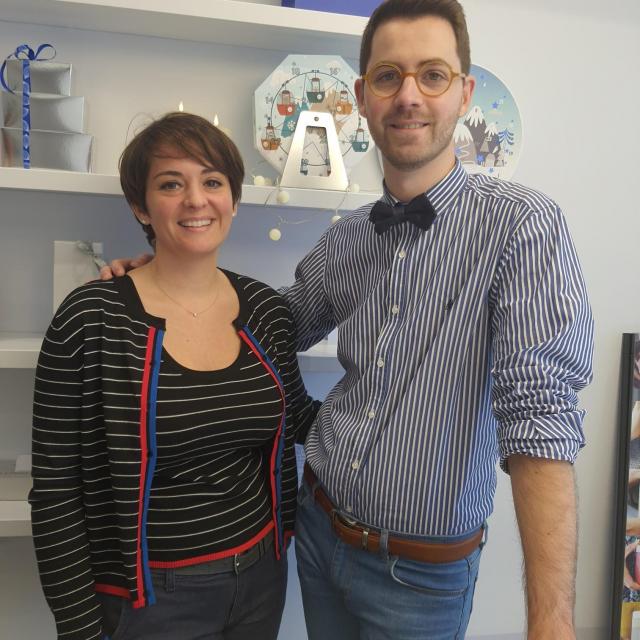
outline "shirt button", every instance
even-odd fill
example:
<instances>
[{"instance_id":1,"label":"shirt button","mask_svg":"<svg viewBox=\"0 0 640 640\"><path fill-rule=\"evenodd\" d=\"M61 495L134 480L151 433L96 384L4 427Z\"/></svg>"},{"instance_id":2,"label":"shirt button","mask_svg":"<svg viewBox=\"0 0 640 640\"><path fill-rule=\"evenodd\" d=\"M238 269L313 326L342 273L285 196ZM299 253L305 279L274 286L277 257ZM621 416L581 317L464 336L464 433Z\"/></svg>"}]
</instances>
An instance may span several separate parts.
<instances>
[{"instance_id":1,"label":"shirt button","mask_svg":"<svg viewBox=\"0 0 640 640\"><path fill-rule=\"evenodd\" d=\"M405 250L400 250L398 254L398 257L402 259L406 257L406 253Z\"/></svg>"},{"instance_id":2,"label":"shirt button","mask_svg":"<svg viewBox=\"0 0 640 640\"><path fill-rule=\"evenodd\" d=\"M360 461L359 460L355 460L351 463L351 467L354 471L355 470L359 469L360 465Z\"/></svg>"},{"instance_id":3,"label":"shirt button","mask_svg":"<svg viewBox=\"0 0 640 640\"><path fill-rule=\"evenodd\" d=\"M375 412L372 410L370 410L367 415L368 415L369 418L372 419L375 417Z\"/></svg>"},{"instance_id":4,"label":"shirt button","mask_svg":"<svg viewBox=\"0 0 640 640\"><path fill-rule=\"evenodd\" d=\"M391 313L395 315L399 313L399 307L396 303L396 305L393 305L391 309Z\"/></svg>"},{"instance_id":5,"label":"shirt button","mask_svg":"<svg viewBox=\"0 0 640 640\"><path fill-rule=\"evenodd\" d=\"M379 368L382 368L384 365L384 360L381 358L379 358L376 363Z\"/></svg>"}]
</instances>

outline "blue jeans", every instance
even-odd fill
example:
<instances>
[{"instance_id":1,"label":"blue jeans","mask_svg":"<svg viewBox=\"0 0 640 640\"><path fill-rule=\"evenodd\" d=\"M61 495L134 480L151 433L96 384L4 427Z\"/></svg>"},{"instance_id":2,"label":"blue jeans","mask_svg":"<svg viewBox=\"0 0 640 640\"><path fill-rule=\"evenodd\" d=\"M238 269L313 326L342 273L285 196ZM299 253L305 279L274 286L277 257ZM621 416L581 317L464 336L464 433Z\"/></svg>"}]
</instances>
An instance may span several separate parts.
<instances>
[{"instance_id":1,"label":"blue jeans","mask_svg":"<svg viewBox=\"0 0 640 640\"><path fill-rule=\"evenodd\" d=\"M286 556L280 561L275 560L275 551L271 550L254 564L238 574L232 573L181 575L171 569L151 570L157 603L146 608L132 609L130 600L97 592L102 607L104 631L111 640L257 640L276 640L284 606L287 578L287 565Z\"/></svg>"},{"instance_id":2,"label":"blue jeans","mask_svg":"<svg viewBox=\"0 0 640 640\"><path fill-rule=\"evenodd\" d=\"M464 559L450 563L434 564L403 559L396 556L382 556L344 544L333 532L328 515L315 503L307 483L303 482L298 498L298 505L295 544L305 617L309 640L460 640L464 637L471 611L481 552L480 547Z\"/></svg>"}]
</instances>

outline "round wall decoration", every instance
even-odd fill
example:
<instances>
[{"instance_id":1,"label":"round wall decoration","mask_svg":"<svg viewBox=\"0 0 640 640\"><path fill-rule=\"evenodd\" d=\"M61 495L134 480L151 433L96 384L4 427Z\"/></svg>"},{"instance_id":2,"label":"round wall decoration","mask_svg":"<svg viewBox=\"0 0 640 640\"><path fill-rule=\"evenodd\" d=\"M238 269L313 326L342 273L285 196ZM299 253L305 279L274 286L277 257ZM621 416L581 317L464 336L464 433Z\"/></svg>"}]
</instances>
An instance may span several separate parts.
<instances>
[{"instance_id":1,"label":"round wall decoration","mask_svg":"<svg viewBox=\"0 0 640 640\"><path fill-rule=\"evenodd\" d=\"M522 145L522 123L517 105L511 93L503 82L487 69L477 65L472 65L470 73L477 79L472 103L466 115L460 119L455 129L454 135L455 153L470 173L482 173L496 178L510 179L516 168Z\"/></svg>"},{"instance_id":2,"label":"round wall decoration","mask_svg":"<svg viewBox=\"0 0 640 640\"><path fill-rule=\"evenodd\" d=\"M374 145L370 138L366 120L360 117L353 89L357 74L341 57L322 55L289 55L264 81L255 92L254 129L256 146L261 154L279 173L283 172L300 114L304 111L331 113L333 119L343 161L348 172ZM300 163L300 174L310 176L328 176L330 172L326 129L309 127L306 132L303 153Z\"/></svg>"}]
</instances>

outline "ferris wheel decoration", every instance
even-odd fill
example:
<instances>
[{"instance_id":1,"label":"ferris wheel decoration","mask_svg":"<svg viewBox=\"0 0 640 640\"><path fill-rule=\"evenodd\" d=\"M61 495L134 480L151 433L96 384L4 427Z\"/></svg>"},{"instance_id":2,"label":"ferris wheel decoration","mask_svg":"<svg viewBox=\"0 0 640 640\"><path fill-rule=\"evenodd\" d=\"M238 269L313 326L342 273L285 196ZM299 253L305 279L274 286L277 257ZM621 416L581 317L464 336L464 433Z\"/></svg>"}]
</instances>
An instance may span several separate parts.
<instances>
[{"instance_id":1,"label":"ferris wheel decoration","mask_svg":"<svg viewBox=\"0 0 640 640\"><path fill-rule=\"evenodd\" d=\"M347 172L358 163L373 146L365 119L360 117L353 89L357 74L341 57L321 55L289 55L264 81L255 92L254 129L256 147L264 158L278 173L283 174L288 161L295 160L297 174L302 179L306 177L329 177L336 171L335 150L339 149L342 162ZM308 117L303 118L305 128L304 141L300 148L292 147L301 113L308 112L330 113L335 127L319 127L305 126L310 121ZM338 146L330 144L334 128ZM288 176L291 169L290 165L287 169ZM330 156L333 149L333 162Z\"/></svg>"}]
</instances>

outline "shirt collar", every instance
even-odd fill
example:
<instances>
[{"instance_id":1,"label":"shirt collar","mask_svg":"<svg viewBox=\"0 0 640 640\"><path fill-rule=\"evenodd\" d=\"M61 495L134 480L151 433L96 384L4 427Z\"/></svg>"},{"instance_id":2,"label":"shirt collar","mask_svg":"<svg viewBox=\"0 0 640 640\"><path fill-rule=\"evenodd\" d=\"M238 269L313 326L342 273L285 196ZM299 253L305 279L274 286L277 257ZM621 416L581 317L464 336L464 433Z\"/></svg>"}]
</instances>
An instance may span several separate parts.
<instances>
[{"instance_id":1,"label":"shirt collar","mask_svg":"<svg viewBox=\"0 0 640 640\"><path fill-rule=\"evenodd\" d=\"M468 179L468 175L459 159L456 158L455 164L451 171L438 183L425 192L434 209L438 216L448 209L465 187ZM383 179L383 194L381 200L386 203L392 206L400 201L391 194L386 184Z\"/></svg>"}]
</instances>

